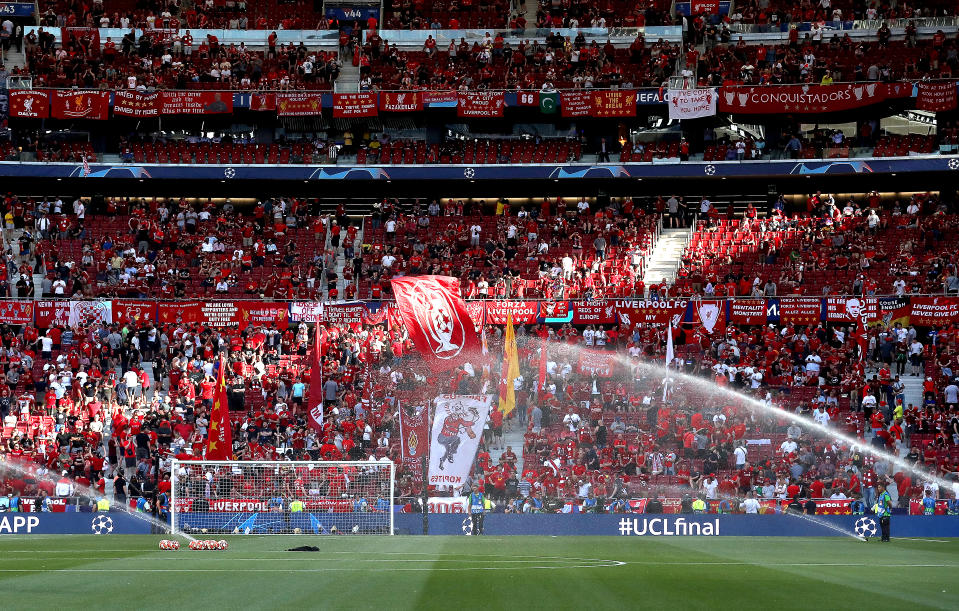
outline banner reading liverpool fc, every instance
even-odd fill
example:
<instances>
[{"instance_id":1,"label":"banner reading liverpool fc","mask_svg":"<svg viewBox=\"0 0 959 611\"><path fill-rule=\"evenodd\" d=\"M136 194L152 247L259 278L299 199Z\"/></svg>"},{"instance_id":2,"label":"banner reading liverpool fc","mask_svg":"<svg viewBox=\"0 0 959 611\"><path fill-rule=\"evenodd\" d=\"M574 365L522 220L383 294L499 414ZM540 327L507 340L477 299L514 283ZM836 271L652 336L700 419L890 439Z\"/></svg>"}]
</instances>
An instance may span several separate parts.
<instances>
[{"instance_id":1,"label":"banner reading liverpool fc","mask_svg":"<svg viewBox=\"0 0 959 611\"><path fill-rule=\"evenodd\" d=\"M461 92L458 96L458 117L502 117L505 104L504 92L476 91L478 92Z\"/></svg>"},{"instance_id":2,"label":"banner reading liverpool fc","mask_svg":"<svg viewBox=\"0 0 959 611\"><path fill-rule=\"evenodd\" d=\"M429 486L450 486L458 493L469 475L490 410L492 395L441 395L434 400L436 406L430 438L429 477Z\"/></svg>"},{"instance_id":3,"label":"banner reading liverpool fc","mask_svg":"<svg viewBox=\"0 0 959 611\"><path fill-rule=\"evenodd\" d=\"M392 279L391 284L401 316L411 338L427 364L433 371L445 371L460 366L471 359L481 357L481 343L460 293L459 280L451 277L428 275Z\"/></svg>"}]
</instances>

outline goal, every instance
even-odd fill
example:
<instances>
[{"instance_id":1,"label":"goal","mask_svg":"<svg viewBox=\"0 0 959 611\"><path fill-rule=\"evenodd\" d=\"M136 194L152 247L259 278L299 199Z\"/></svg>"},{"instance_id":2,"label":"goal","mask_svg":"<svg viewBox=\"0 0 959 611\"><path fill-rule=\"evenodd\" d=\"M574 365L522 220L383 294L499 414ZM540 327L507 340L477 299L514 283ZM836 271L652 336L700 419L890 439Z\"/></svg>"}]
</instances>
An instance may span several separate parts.
<instances>
[{"instance_id":1,"label":"goal","mask_svg":"<svg viewBox=\"0 0 959 611\"><path fill-rule=\"evenodd\" d=\"M283 534L327 535L332 534L392 534L395 465L390 462L174 461L171 470L171 526L173 530L189 534Z\"/></svg>"}]
</instances>

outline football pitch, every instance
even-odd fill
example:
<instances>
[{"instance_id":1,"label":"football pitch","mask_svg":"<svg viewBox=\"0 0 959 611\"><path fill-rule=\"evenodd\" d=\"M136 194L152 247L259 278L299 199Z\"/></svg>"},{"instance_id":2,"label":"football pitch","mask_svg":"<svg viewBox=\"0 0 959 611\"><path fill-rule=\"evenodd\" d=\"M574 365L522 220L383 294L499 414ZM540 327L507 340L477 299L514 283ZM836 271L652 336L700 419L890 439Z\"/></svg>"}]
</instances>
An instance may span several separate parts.
<instances>
[{"instance_id":1,"label":"football pitch","mask_svg":"<svg viewBox=\"0 0 959 611\"><path fill-rule=\"evenodd\" d=\"M865 543L850 538L564 537L281 536L229 537L227 551L190 551L182 539L180 551L158 551L159 536L3 536L0 540L0 586L6 608L160 608L245 609L249 608L508 609L772 609L876 609L959 608L959 540L901 539L885 545L876 540ZM287 547L316 545L320 552L288 552Z\"/></svg>"}]
</instances>

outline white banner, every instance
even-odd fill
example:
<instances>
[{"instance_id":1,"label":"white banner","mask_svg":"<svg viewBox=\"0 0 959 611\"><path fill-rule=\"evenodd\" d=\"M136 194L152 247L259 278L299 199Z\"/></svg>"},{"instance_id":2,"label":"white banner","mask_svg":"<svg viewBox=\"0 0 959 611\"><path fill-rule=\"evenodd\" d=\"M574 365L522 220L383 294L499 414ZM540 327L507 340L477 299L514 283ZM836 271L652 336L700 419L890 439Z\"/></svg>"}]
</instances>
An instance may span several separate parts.
<instances>
[{"instance_id":1,"label":"white banner","mask_svg":"<svg viewBox=\"0 0 959 611\"><path fill-rule=\"evenodd\" d=\"M71 301L70 305L69 326L88 326L102 322L108 324L113 322L112 317L112 302L108 300L102 301Z\"/></svg>"},{"instance_id":2,"label":"white banner","mask_svg":"<svg viewBox=\"0 0 959 611\"><path fill-rule=\"evenodd\" d=\"M672 89L668 90L669 98L668 105L670 119L690 119L717 115L717 93L715 89L707 88L705 89Z\"/></svg>"},{"instance_id":3,"label":"white banner","mask_svg":"<svg viewBox=\"0 0 959 611\"><path fill-rule=\"evenodd\" d=\"M492 395L441 395L435 399L435 411L430 439L429 484L435 486L452 486L456 492L460 490L468 478L489 413L492 402Z\"/></svg>"},{"instance_id":4,"label":"white banner","mask_svg":"<svg viewBox=\"0 0 959 611\"><path fill-rule=\"evenodd\" d=\"M324 318L323 303L319 302L298 302L291 302L290 313L290 322L301 322L312 323L323 322Z\"/></svg>"}]
</instances>

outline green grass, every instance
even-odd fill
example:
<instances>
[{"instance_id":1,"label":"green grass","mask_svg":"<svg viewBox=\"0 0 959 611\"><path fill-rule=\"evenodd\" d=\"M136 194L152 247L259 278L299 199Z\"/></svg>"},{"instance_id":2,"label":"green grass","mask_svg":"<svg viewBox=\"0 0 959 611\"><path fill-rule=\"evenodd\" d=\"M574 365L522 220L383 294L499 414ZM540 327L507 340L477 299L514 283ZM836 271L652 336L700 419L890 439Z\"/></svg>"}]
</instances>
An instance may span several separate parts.
<instances>
[{"instance_id":1,"label":"green grass","mask_svg":"<svg viewBox=\"0 0 959 611\"><path fill-rule=\"evenodd\" d=\"M483 609L783 609L959 609L959 541L903 540L864 543L848 538L828 538L448 537L357 537L351 536L229 537L229 551L189 551L184 543L178 552L161 552L156 548L161 536L118 536L0 536L0 589L5 608L170 609L276 608ZM320 553L285 552L288 547L307 544L320 546Z\"/></svg>"}]
</instances>

